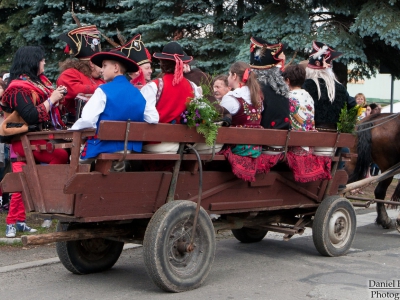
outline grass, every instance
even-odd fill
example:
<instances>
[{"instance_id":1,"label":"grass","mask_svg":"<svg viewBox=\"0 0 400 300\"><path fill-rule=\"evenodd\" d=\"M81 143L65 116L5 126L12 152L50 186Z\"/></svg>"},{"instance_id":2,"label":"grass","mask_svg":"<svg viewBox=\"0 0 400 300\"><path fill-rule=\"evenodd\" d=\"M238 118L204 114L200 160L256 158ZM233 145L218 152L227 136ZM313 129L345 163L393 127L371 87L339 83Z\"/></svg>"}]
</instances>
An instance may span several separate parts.
<instances>
[{"instance_id":1,"label":"grass","mask_svg":"<svg viewBox=\"0 0 400 300\"><path fill-rule=\"evenodd\" d=\"M23 245L21 241L13 241L13 243L0 242L0 247L23 247Z\"/></svg>"},{"instance_id":2,"label":"grass","mask_svg":"<svg viewBox=\"0 0 400 300\"><path fill-rule=\"evenodd\" d=\"M34 234L42 234L54 232L56 231L57 221L58 220L53 220L52 226L49 228L42 228L41 225L43 221L43 219L42 218L38 218L35 214L32 214L28 213L27 216L26 221L27 225L33 228L39 230ZM6 224L6 220L7 214L5 213L0 213L0 238L5 238ZM21 232L17 232L16 238L17 237L22 237L20 236L25 235L28 233ZM1 247L2 243L0 243ZM11 244L6 244L9 245Z\"/></svg>"}]
</instances>

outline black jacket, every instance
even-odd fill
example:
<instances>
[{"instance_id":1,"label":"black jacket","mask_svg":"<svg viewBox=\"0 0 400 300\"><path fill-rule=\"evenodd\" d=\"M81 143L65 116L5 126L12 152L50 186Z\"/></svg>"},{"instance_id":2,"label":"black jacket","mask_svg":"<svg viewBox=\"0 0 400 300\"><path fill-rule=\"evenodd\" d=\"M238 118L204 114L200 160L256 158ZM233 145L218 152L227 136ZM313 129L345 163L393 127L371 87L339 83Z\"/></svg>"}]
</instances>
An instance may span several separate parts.
<instances>
[{"instance_id":1,"label":"black jacket","mask_svg":"<svg viewBox=\"0 0 400 300\"><path fill-rule=\"evenodd\" d=\"M285 130L290 128L289 115L289 99L283 96L278 94L273 90L271 86L260 83L261 89L264 97L263 101L264 109L261 115L261 124L264 128L273 129L285 129Z\"/></svg>"}]
</instances>

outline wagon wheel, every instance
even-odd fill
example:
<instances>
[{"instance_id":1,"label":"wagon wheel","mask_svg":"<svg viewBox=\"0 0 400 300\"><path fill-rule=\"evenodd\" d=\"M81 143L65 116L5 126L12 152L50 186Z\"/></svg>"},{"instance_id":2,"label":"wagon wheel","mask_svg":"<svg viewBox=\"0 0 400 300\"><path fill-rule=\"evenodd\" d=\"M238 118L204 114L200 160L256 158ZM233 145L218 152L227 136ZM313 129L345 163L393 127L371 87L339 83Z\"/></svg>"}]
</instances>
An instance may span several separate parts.
<instances>
[{"instance_id":1,"label":"wagon wheel","mask_svg":"<svg viewBox=\"0 0 400 300\"><path fill-rule=\"evenodd\" d=\"M122 242L113 241L101 238L95 238L91 239L79 240L74 241L58 242L56 244L56 250L61 262L67 270L75 274L86 274L103 271L111 268L117 261L123 249L124 243ZM68 223L58 223L57 230L58 232L63 231L67 231L73 229L77 229L76 227Z\"/></svg>"},{"instance_id":2,"label":"wagon wheel","mask_svg":"<svg viewBox=\"0 0 400 300\"><path fill-rule=\"evenodd\" d=\"M338 256L346 254L350 248L355 236L356 228L356 215L353 207L347 199L336 196L331 196L324 199L318 208L313 220L313 239L315 247L321 255L328 256Z\"/></svg>"},{"instance_id":3,"label":"wagon wheel","mask_svg":"<svg viewBox=\"0 0 400 300\"><path fill-rule=\"evenodd\" d=\"M266 235L268 231L266 230L256 229L244 227L243 228L237 229L233 229L231 230L233 234L236 239L243 243L253 243L261 241Z\"/></svg>"},{"instance_id":4,"label":"wagon wheel","mask_svg":"<svg viewBox=\"0 0 400 300\"><path fill-rule=\"evenodd\" d=\"M165 291L176 292L180 292L190 290L199 287L208 275L215 255L215 237L213 225L208 215L203 208L200 209L195 234L193 251L188 252L186 249L191 237L196 204L189 201L176 200L166 204L156 211L149 223L145 233L143 245L144 261L149 275L156 285Z\"/></svg>"}]
</instances>

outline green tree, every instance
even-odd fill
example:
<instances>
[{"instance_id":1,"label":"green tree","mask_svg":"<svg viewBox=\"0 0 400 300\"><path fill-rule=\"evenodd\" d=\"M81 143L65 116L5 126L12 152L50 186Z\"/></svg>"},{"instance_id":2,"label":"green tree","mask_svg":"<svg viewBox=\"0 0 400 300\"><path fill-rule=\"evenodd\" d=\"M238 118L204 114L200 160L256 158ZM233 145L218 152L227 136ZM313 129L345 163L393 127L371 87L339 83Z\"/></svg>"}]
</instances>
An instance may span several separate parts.
<instances>
[{"instance_id":1,"label":"green tree","mask_svg":"<svg viewBox=\"0 0 400 300\"><path fill-rule=\"evenodd\" d=\"M288 44L287 57L288 61L296 51L296 61L308 58L312 40L322 41L345 53L333 67L342 66L342 77L347 77L347 64L353 63L355 67L350 75L354 77L369 77L375 74L381 65L389 66L396 77L400 78L400 22L397 17L400 12L400 2L396 0L355 0L351 1L335 0L310 0L306 1L288 0L251 1L247 0L189 0L185 1L171 0L85 0L73 2L75 12L82 24L94 24L107 36L117 41L117 28L128 39L140 32L143 36L143 40L152 53L161 50L166 43L172 40L178 40L189 55L193 55L198 62L199 67L210 73L220 73L226 71L235 60L249 61L249 39L251 35L259 36L270 42L284 42ZM0 69L9 66L13 54L21 45L44 45L47 53L47 74L54 80L58 73L56 64L67 57L62 51L65 44L56 37L62 33L77 27L71 16L72 1L50 0L1 0L0 5ZM108 48L107 44L103 42L103 49Z\"/></svg>"},{"instance_id":2,"label":"green tree","mask_svg":"<svg viewBox=\"0 0 400 300\"><path fill-rule=\"evenodd\" d=\"M354 67L350 76L354 78L367 77L376 74L379 69L380 65L390 66L392 73L400 79L400 21L397 17L400 12L400 3L396 0L380 0L328 1L324 0L304 1L291 1L279 0L264 6L260 13L245 24L243 31L245 35L256 35L262 37L271 42L284 42L288 44L289 56L297 50L297 60L307 59L312 40L317 40L326 43L345 54L336 61L345 65L352 63ZM342 76L346 77L347 68L343 68ZM335 62L334 67L338 66Z\"/></svg>"},{"instance_id":3,"label":"green tree","mask_svg":"<svg viewBox=\"0 0 400 300\"><path fill-rule=\"evenodd\" d=\"M194 56L200 67L211 73L218 73L225 72L239 52L238 41L242 41L242 32L243 24L256 14L259 8L255 1L192 0L187 1L167 0L160 1L152 0L147 1L137 0L123 1L123 5L130 8L136 13L143 17L142 22L131 28L131 35L140 32L143 36L143 40L151 52L161 51L163 46L169 41L177 40L188 54Z\"/></svg>"},{"instance_id":4,"label":"green tree","mask_svg":"<svg viewBox=\"0 0 400 300\"><path fill-rule=\"evenodd\" d=\"M20 46L29 45L40 45L44 47L46 51L46 74L54 81L58 74L58 62L64 60L67 56L62 52L66 44L57 38L62 33L77 28L77 25L72 17L71 12L72 5L77 17L81 24L92 24L97 26L99 30L105 34L109 32L116 32L116 28L124 28L125 21L122 17L123 7L119 5L120 1L116 0L104 0L96 1L92 0L80 1L40 0L3 0L0 5L0 30L1 34L0 43L1 47L0 52L0 62L4 68L8 68L10 64L13 54ZM105 42L103 48L107 47Z\"/></svg>"}]
</instances>

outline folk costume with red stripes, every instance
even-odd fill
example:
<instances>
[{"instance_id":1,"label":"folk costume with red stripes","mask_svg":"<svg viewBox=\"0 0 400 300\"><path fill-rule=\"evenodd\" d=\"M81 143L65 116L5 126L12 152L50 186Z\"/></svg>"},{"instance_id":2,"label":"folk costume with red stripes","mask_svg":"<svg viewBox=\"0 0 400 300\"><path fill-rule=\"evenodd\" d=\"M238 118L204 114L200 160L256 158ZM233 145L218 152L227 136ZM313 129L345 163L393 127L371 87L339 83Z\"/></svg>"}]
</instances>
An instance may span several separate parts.
<instances>
[{"instance_id":1,"label":"folk costume with red stripes","mask_svg":"<svg viewBox=\"0 0 400 300\"><path fill-rule=\"evenodd\" d=\"M161 79L157 79L144 86L141 91L146 100L148 105L157 108L160 123L180 123L182 113L186 108L186 104L192 98L200 96L197 86L183 77L183 63L189 63L193 58L184 54L182 47L176 42L169 42L163 49L162 53L154 53L153 57L162 60L175 61L175 68L173 73L165 73ZM143 151L154 153L176 153L179 147L179 143L151 143L143 146ZM165 169L170 167L151 166L151 169Z\"/></svg>"},{"instance_id":2,"label":"folk costume with red stripes","mask_svg":"<svg viewBox=\"0 0 400 300\"><path fill-rule=\"evenodd\" d=\"M75 99L78 94L93 94L98 86L106 82L100 78L93 78L91 74L85 74L79 69L83 67L79 64L80 60L81 64L86 63L82 61L88 61L92 55L101 51L100 37L100 33L95 25L90 25L88 26L82 26L60 35L59 38L67 43L67 45L64 51L65 53L77 58L67 63L71 67L63 71L57 81L57 85L62 85L67 88L68 92L63 103L67 112L71 114L71 121L75 121L76 107Z\"/></svg>"},{"instance_id":3,"label":"folk costume with red stripes","mask_svg":"<svg viewBox=\"0 0 400 300\"><path fill-rule=\"evenodd\" d=\"M281 159L282 155L273 155L263 154L261 146L257 145L233 145L222 151L225 156L231 165L232 171L237 177L246 181L255 181L255 175L259 173L266 173ZM260 128L262 131L261 120L262 107L257 108L252 105L251 100L250 91L247 86L244 86L227 93L222 99L220 104L228 110L232 115L232 126L248 128Z\"/></svg>"},{"instance_id":4,"label":"folk costume with red stripes","mask_svg":"<svg viewBox=\"0 0 400 300\"><path fill-rule=\"evenodd\" d=\"M44 104L49 98L53 91L52 83L43 75L39 75L40 82L35 82L26 76L22 76L18 79L14 79L10 84L3 95L2 100L6 112L10 113L15 110L28 125L37 125L42 129L64 129L65 126L61 119L60 112L58 106L53 106L48 113ZM55 149L53 153L49 153L45 150L41 151L36 150L32 152L37 161L52 164L59 164L66 163L68 159L67 151L60 149ZM14 152L23 157L25 156L21 141L13 141L12 145ZM31 141L31 145L40 145L48 143L44 140Z\"/></svg>"}]
</instances>

